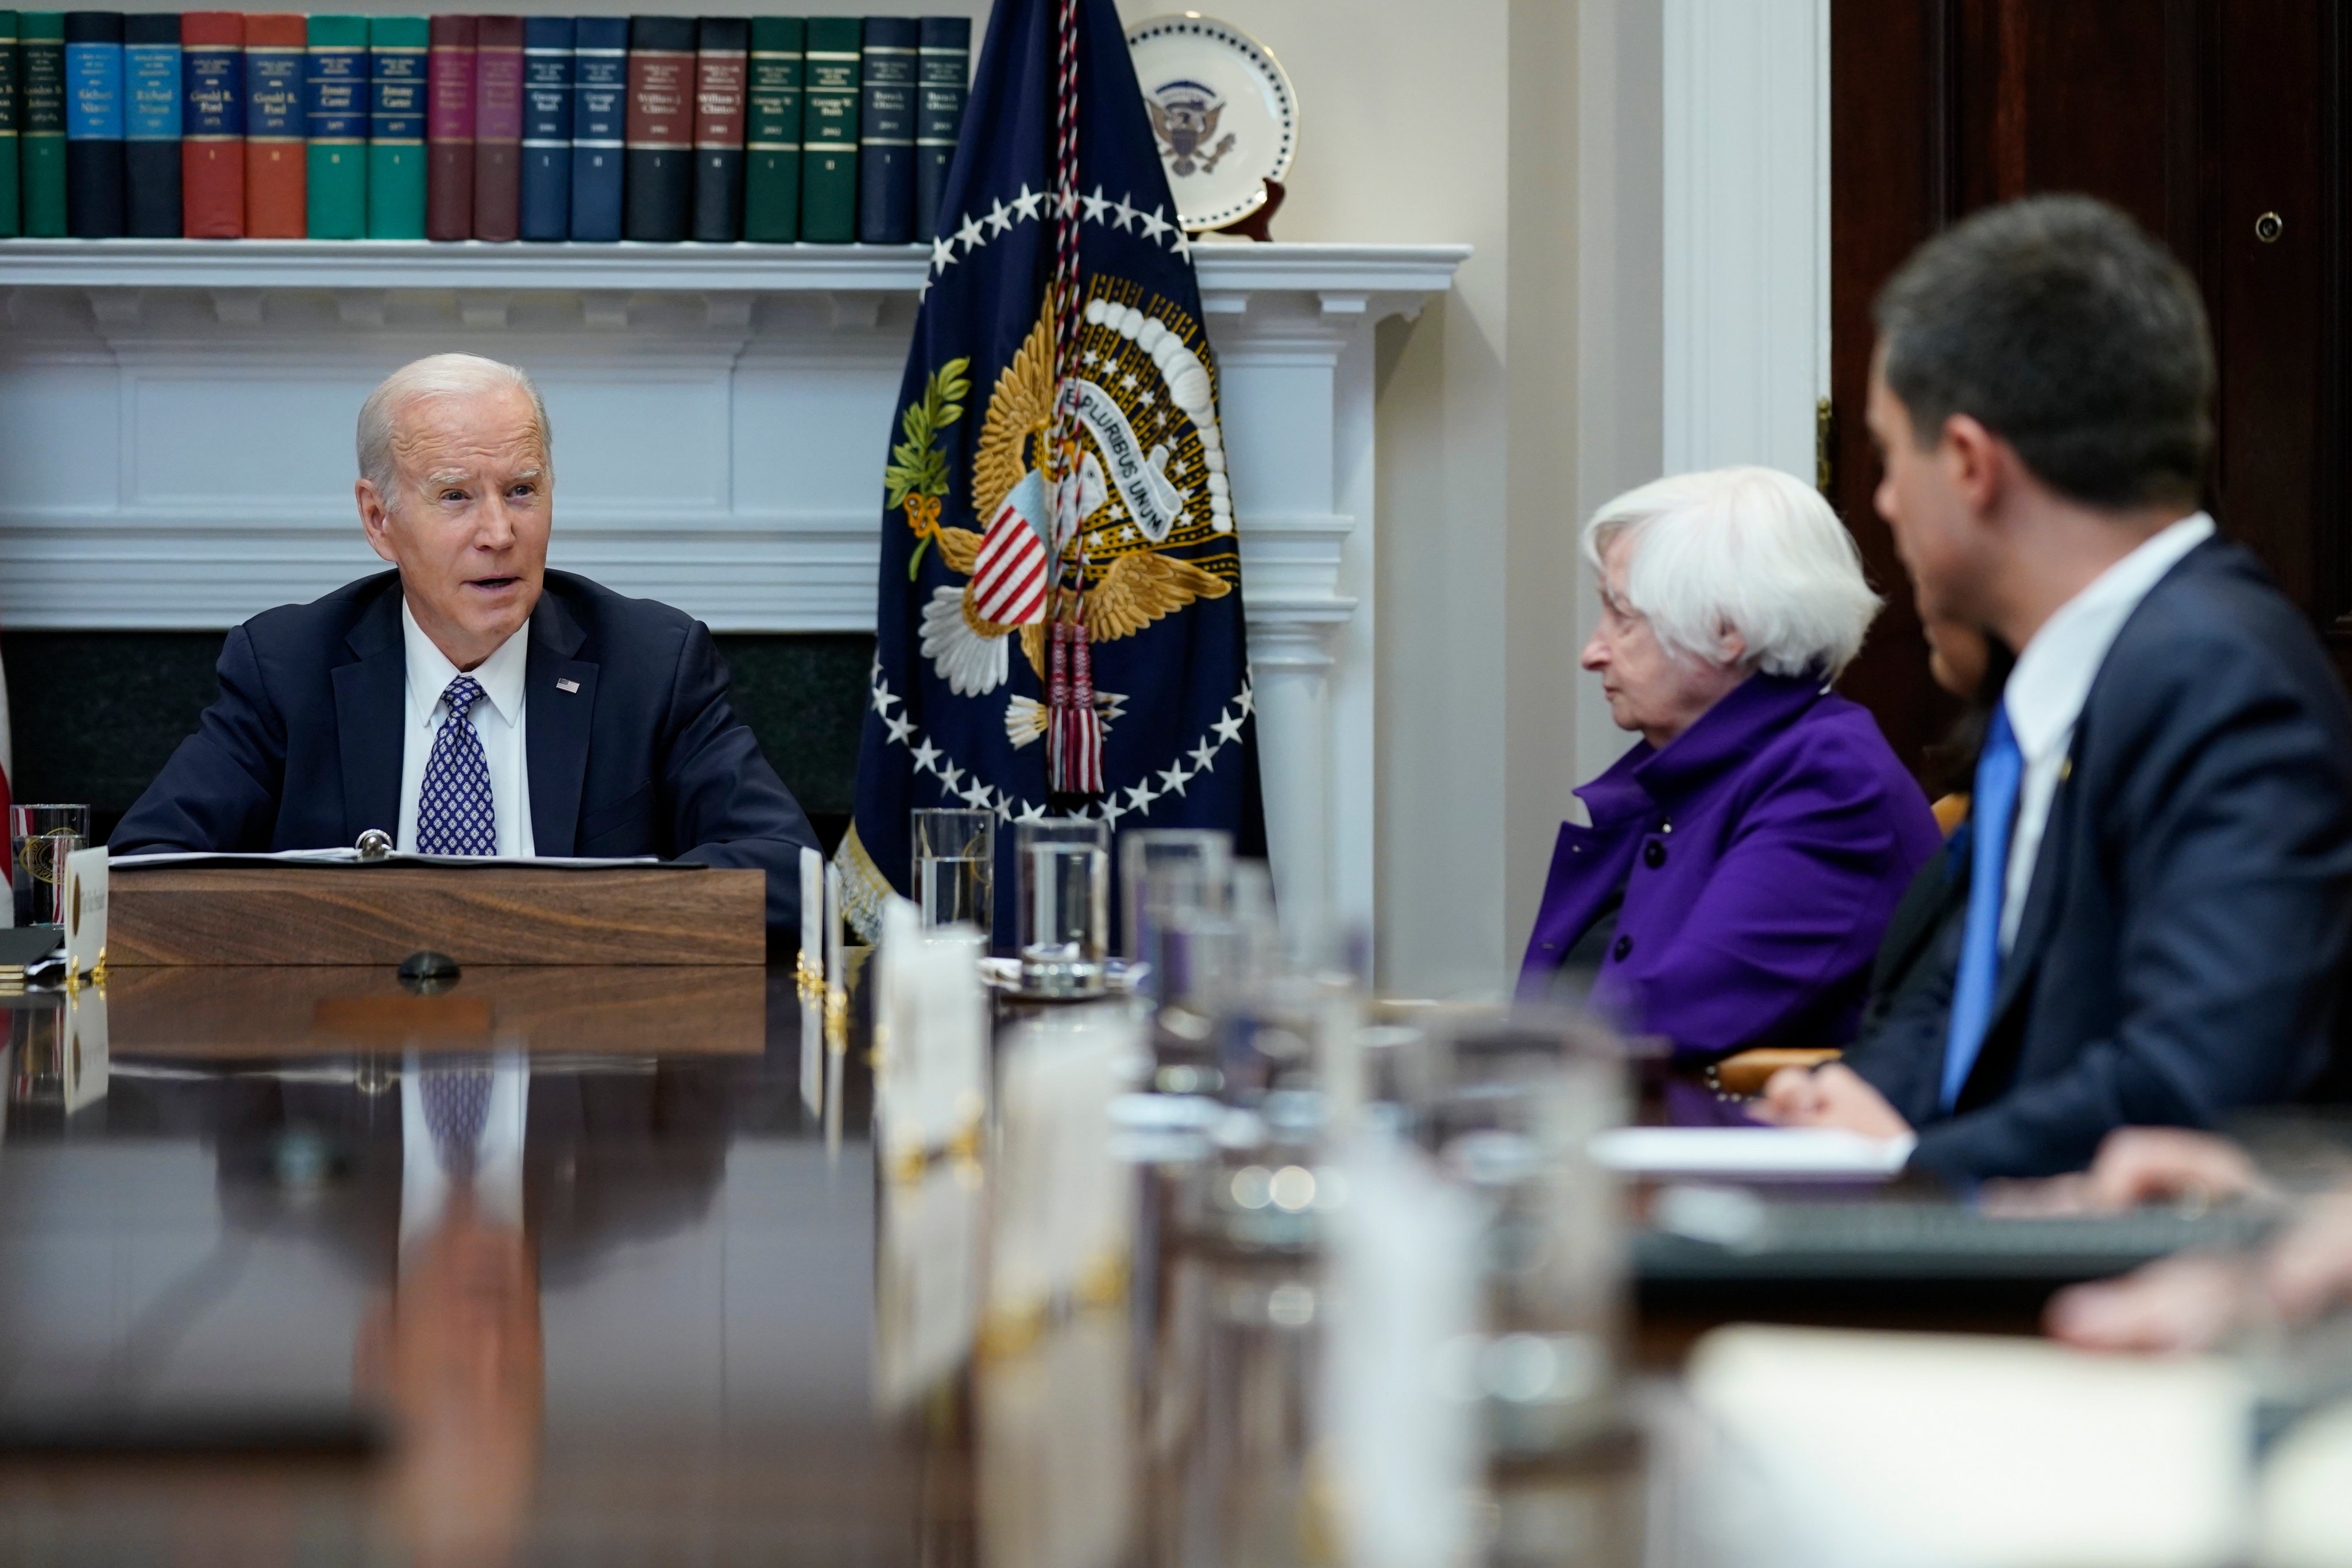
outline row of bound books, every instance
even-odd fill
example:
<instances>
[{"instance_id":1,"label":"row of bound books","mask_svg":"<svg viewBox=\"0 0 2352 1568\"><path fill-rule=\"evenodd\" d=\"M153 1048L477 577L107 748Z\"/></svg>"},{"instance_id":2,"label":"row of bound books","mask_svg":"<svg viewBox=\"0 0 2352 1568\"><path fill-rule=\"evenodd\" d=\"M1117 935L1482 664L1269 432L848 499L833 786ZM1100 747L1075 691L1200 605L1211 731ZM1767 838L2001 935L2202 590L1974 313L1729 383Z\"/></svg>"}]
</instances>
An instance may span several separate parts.
<instances>
[{"instance_id":1,"label":"row of bound books","mask_svg":"<svg viewBox=\"0 0 2352 1568\"><path fill-rule=\"evenodd\" d=\"M389 239L902 243L929 237L963 114L970 73L970 20L961 17L395 16L0 11L0 237Z\"/></svg>"}]
</instances>

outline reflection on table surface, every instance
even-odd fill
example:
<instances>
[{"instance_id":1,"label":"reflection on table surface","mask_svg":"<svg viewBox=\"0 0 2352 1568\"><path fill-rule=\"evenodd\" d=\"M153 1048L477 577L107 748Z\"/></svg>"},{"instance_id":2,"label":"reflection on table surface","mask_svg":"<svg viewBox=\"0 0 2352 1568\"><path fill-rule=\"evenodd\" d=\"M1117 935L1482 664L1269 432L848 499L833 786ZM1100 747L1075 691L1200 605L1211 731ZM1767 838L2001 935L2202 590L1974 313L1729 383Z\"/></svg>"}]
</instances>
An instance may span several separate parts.
<instances>
[{"instance_id":1,"label":"reflection on table surface","mask_svg":"<svg viewBox=\"0 0 2352 1568\"><path fill-rule=\"evenodd\" d=\"M1311 1442L1318 1289L1309 1259L1278 1246L1244 1256L1171 1243L1174 1186L1163 1169L1112 1165L1098 1139L1074 1152L1109 1182L973 1142L911 1168L877 1172L864 1031L830 1051L790 972L702 976L478 971L429 997L364 973L117 973L101 992L10 998L0 1142L0 1560L448 1563L672 1561L1053 1565L1334 1562ZM992 1245L1052 1254L1057 1227L1115 1238L1121 1254L1046 1304L982 1283ZM1612 1471L1601 1502L1571 1502L1569 1543L1632 1540L1633 1491ZM1034 1065L1059 1076L1086 1055L1081 1022ZM1008 1194L1025 1192L1026 1236L1004 1217ZM826 1069L803 1079L804 1040Z\"/></svg>"},{"instance_id":2,"label":"reflection on table surface","mask_svg":"<svg viewBox=\"0 0 2352 1568\"><path fill-rule=\"evenodd\" d=\"M112 975L102 1090L62 1084L79 997L15 998L0 1151L0 1436L105 1440L110 1429L166 1448L243 1436L265 1450L231 1456L14 1457L0 1469L0 1559L70 1548L109 1560L202 1550L221 1561L501 1561L526 1540L550 1557L667 1555L695 1542L825 1563L907 1559L924 1464L876 1414L871 1384L875 1223L871 1156L856 1135L830 1149L795 1089L800 1013L789 976L717 977L474 972L444 996L411 996L383 976L306 973ZM609 1008L634 1029L592 1026Z\"/></svg>"},{"instance_id":3,"label":"reflection on table surface","mask_svg":"<svg viewBox=\"0 0 2352 1568\"><path fill-rule=\"evenodd\" d=\"M389 969L368 967L148 967L114 970L103 987L113 1050L148 1055L226 1058L426 1048L684 1055L758 1052L762 1048L768 974L761 968L739 965L701 968L474 966L442 991L406 987Z\"/></svg>"}]
</instances>

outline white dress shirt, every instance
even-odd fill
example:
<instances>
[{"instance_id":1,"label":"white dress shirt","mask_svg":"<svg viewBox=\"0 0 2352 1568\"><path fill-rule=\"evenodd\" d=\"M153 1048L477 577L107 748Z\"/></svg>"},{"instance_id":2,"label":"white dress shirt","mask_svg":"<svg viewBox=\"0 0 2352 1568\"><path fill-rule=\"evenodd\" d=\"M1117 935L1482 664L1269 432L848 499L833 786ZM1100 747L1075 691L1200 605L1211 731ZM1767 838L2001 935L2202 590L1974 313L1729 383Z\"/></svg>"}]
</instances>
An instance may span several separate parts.
<instances>
[{"instance_id":1,"label":"white dress shirt","mask_svg":"<svg viewBox=\"0 0 2352 1568\"><path fill-rule=\"evenodd\" d=\"M2215 533L2210 516L2200 511L2163 529L2103 573L2052 615L2021 651L2002 700L2023 761L2022 777L2006 868L2000 940L2004 954L2014 942L2056 789L2063 777L2073 735L2092 685L2117 635L2149 591L2189 552Z\"/></svg>"},{"instance_id":2,"label":"white dress shirt","mask_svg":"<svg viewBox=\"0 0 2352 1568\"><path fill-rule=\"evenodd\" d=\"M493 799L496 853L501 857L530 857L536 853L531 824L525 738L525 688L529 626L526 623L470 674L485 693L471 708L467 719L483 743ZM410 851L416 844L421 790L435 738L449 713L443 693L460 672L416 623L404 597L402 611L406 665L406 703L397 847Z\"/></svg>"},{"instance_id":3,"label":"white dress shirt","mask_svg":"<svg viewBox=\"0 0 2352 1568\"><path fill-rule=\"evenodd\" d=\"M477 1212L487 1220L520 1230L523 1223L523 1157L530 1077L529 1059L520 1050L498 1050L489 1062L492 1078L483 1126L476 1143L469 1184ZM445 1166L427 1119L422 1088L422 1073L446 1061L411 1051L407 1052L402 1075L403 1170L400 1235L403 1246L432 1232L441 1222L454 1192L455 1179Z\"/></svg>"}]
</instances>

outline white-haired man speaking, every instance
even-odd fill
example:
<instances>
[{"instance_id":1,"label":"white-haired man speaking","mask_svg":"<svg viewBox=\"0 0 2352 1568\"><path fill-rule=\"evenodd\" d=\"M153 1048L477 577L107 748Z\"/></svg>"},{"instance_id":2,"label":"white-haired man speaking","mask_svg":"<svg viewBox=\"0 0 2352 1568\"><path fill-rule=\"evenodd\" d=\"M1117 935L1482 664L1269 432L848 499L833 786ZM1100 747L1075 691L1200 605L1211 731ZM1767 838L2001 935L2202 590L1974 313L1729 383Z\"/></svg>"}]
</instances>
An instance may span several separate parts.
<instances>
[{"instance_id":1,"label":"white-haired man speaking","mask_svg":"<svg viewBox=\"0 0 2352 1568\"><path fill-rule=\"evenodd\" d=\"M815 843L808 821L729 703L729 675L706 628L682 612L545 568L554 500L551 431L541 395L523 372L478 356L445 353L405 365L375 388L360 411L356 500L369 544L396 570L369 576L310 604L271 609L229 633L218 664L220 695L111 837L113 852L278 850L351 846L371 827L391 833L401 849L456 855L657 857L766 870L771 929L798 927L798 849Z\"/></svg>"}]
</instances>

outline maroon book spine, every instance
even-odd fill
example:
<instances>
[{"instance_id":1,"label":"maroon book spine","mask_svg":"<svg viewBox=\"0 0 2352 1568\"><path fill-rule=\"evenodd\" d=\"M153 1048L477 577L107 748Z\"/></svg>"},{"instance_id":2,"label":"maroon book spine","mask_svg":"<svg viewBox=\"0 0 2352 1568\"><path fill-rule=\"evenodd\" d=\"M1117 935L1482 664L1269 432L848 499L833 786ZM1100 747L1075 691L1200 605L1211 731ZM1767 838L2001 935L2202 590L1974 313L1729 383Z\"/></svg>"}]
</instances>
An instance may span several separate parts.
<instances>
[{"instance_id":1,"label":"maroon book spine","mask_svg":"<svg viewBox=\"0 0 2352 1568\"><path fill-rule=\"evenodd\" d=\"M243 135L245 17L237 13L189 12L181 18L187 115L181 145L184 237L193 238L240 238L245 237L247 152Z\"/></svg>"},{"instance_id":2,"label":"maroon book spine","mask_svg":"<svg viewBox=\"0 0 2352 1568\"><path fill-rule=\"evenodd\" d=\"M473 237L485 241L513 241L520 238L520 216L524 67L522 18L518 16L483 16L478 17L476 63L475 153Z\"/></svg>"},{"instance_id":3,"label":"maroon book spine","mask_svg":"<svg viewBox=\"0 0 2352 1568\"><path fill-rule=\"evenodd\" d=\"M431 240L464 240L473 236L475 152L475 95L477 18L470 16L444 15L432 16L429 36L427 140L429 154L426 234Z\"/></svg>"}]
</instances>

